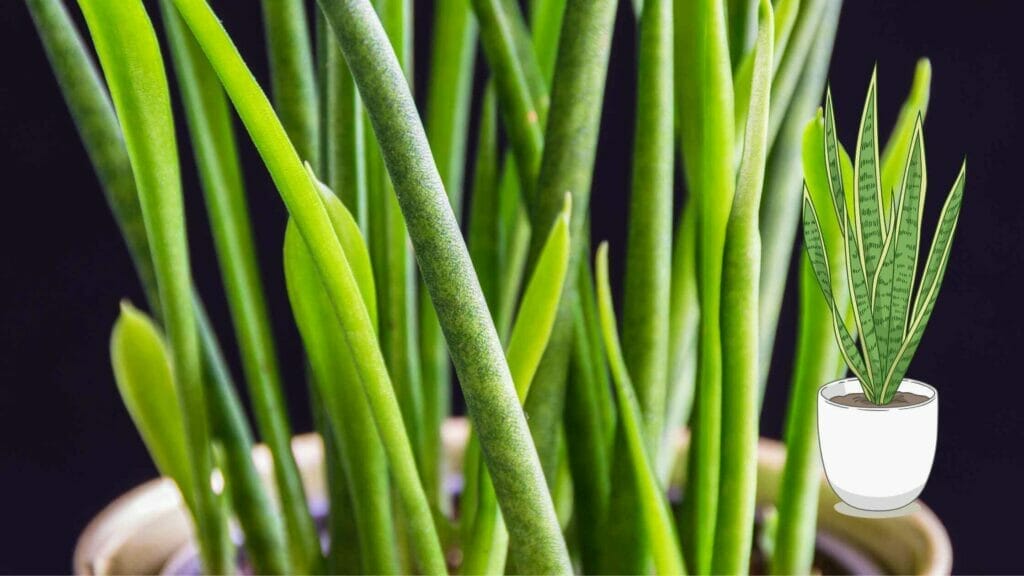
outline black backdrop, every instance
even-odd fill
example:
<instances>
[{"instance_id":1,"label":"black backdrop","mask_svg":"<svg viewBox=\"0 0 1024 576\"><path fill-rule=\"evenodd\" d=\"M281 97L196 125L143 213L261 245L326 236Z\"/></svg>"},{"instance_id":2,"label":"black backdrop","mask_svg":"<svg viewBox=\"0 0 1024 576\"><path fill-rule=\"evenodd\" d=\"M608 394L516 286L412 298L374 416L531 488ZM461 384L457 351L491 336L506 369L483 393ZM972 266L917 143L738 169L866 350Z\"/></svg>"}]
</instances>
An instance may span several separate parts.
<instances>
[{"instance_id":1,"label":"black backdrop","mask_svg":"<svg viewBox=\"0 0 1024 576\"><path fill-rule=\"evenodd\" d=\"M844 7L831 74L842 135L852 139L873 63L878 62L882 127L891 126L919 55L931 57L935 74L926 135L932 191L926 211L932 221L965 153L970 159L966 201L942 296L910 373L941 390L941 431L933 475L923 497L945 522L953 539L957 572L1022 572L1017 519L1024 507L1014 493L1024 482L1024 426L1018 410L1024 398L1015 361L1021 359L1021 292L1022 199L1012 175L1024 149L1013 140L1022 125L1014 102L1023 95L1012 45L1020 31L1009 2L976 2L951 11L926 1L850 0ZM0 46L4 79L0 84L0 473L0 572L67 572L75 538L88 519L113 498L155 473L116 393L108 360L108 335L121 298L143 301L140 289L22 3L6 0L0 4ZM616 31L593 196L595 237L611 239L616 269L621 270L629 176L635 61L633 20L623 0ZM286 213L253 149L242 136L246 180L293 420L298 431L310 428L297 333L291 323L281 272L280 250ZM209 234L189 153L182 154L196 280L225 343L233 344ZM765 436L780 436L792 355L794 300L791 293L786 303L762 426ZM253 2L215 2L215 6L263 85L267 81L259 12ZM423 94L431 3L417 1L417 94Z\"/></svg>"}]
</instances>

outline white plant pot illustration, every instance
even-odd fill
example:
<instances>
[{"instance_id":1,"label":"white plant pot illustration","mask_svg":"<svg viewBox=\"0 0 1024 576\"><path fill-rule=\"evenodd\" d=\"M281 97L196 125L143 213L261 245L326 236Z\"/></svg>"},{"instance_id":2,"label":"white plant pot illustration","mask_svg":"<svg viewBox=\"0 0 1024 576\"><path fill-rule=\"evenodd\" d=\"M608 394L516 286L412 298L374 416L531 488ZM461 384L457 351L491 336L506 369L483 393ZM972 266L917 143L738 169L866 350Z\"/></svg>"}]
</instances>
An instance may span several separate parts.
<instances>
[{"instance_id":1,"label":"white plant pot illustration","mask_svg":"<svg viewBox=\"0 0 1024 576\"><path fill-rule=\"evenodd\" d=\"M832 399L843 395L864 392L857 377L829 383L818 391L818 436L823 465L829 483L839 498L854 508L871 511L890 511L909 505L920 495L930 474L936 447L938 412L938 395L935 388L920 382L904 378L898 391L925 396L927 400L917 405L898 407L853 407L836 403Z\"/></svg>"}]
</instances>

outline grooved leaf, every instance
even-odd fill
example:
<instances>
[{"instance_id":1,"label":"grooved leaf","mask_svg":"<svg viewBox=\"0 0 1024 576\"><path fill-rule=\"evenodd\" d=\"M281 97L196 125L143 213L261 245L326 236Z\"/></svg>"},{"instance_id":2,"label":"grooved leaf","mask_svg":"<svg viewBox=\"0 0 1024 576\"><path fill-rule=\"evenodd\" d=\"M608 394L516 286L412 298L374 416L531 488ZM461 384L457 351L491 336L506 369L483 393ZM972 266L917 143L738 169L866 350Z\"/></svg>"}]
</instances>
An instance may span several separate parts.
<instances>
[{"instance_id":1,"label":"grooved leaf","mask_svg":"<svg viewBox=\"0 0 1024 576\"><path fill-rule=\"evenodd\" d=\"M966 165L965 161L940 214L939 225L936 230L914 305L914 310L902 344L891 367L888 372L882 396L883 403L888 401L895 393L920 342L921 337L931 315L945 273L962 203L965 183Z\"/></svg>"}]
</instances>

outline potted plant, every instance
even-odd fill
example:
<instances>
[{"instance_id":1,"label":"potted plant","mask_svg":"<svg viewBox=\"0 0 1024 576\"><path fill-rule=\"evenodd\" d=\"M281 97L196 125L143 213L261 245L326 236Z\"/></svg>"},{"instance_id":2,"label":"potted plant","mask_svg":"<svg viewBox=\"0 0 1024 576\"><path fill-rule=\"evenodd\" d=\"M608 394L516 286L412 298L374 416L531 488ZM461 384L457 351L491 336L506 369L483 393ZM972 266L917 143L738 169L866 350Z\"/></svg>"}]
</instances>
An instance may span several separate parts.
<instances>
[{"instance_id":1,"label":"potted plant","mask_svg":"<svg viewBox=\"0 0 1024 576\"><path fill-rule=\"evenodd\" d=\"M845 570L946 573L951 565L948 538L929 510L875 524L836 515L822 496L813 429L817 385L840 375L829 313L800 276L801 313L785 450L758 438L760 403L799 217L802 139L821 96L840 10L839 0L755 2L727 14L722 1L634 2L639 30L636 125L621 325L616 316L606 243L591 266L589 202L616 8L614 0L530 2L529 21L515 1L437 1L424 124L410 91L412 7L406 0L318 0L313 31L301 0L263 1L273 100L267 97L206 0L160 0L160 13L213 236L261 446L256 444L221 347L193 284L168 76L156 30L141 0L79 0L100 68L60 0L27 0L44 46L145 288L149 313L125 302L111 336L111 357L119 391L164 479L139 488L109 507L86 530L75 556L77 572L151 572L179 567L211 573L386 572L743 572L808 573L841 556L830 543L874 564L842 563ZM291 437L232 120L235 110L275 183L290 217L283 231L284 272L291 308L307 357L317 434ZM491 71L481 100L467 222L461 222L474 61L478 43ZM450 420L451 361L466 401L469 420ZM681 163L688 195L673 222L675 163ZM929 86L925 64L905 108L920 110Z\"/></svg>"},{"instance_id":2,"label":"potted plant","mask_svg":"<svg viewBox=\"0 0 1024 576\"><path fill-rule=\"evenodd\" d=\"M849 166L838 143L831 99L827 94L819 167L808 171L803 204L804 239L809 261L832 314L834 331L844 359L855 376L822 386L818 396L818 433L824 469L833 490L849 506L868 511L889 511L914 503L927 482L935 452L938 420L938 393L932 386L904 377L932 313L946 269L963 199L966 161L945 201L923 270L918 270L919 241L927 181L922 116L916 116L905 163L897 168L898 187L890 187L878 154L876 84L873 74L862 117L853 168L853 186L843 177ZM858 340L853 341L843 305L836 305L836 286L852 294L852 309ZM828 203L836 219L824 228L817 207ZM841 257L843 267L834 266Z\"/></svg>"}]
</instances>

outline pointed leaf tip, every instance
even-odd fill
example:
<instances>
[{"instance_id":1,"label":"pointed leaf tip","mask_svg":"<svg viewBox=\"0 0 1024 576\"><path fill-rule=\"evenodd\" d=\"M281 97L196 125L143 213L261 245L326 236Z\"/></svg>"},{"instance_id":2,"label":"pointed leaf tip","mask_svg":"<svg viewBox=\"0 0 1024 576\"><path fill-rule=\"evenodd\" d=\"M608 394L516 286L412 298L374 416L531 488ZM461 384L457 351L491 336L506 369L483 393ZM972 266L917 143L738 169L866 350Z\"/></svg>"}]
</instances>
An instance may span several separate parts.
<instances>
[{"instance_id":1,"label":"pointed leaf tip","mask_svg":"<svg viewBox=\"0 0 1024 576\"><path fill-rule=\"evenodd\" d=\"M563 207L560 214L560 217L564 218L568 225L571 221L572 209L572 205L573 201L571 192L566 191L564 195Z\"/></svg>"}]
</instances>

